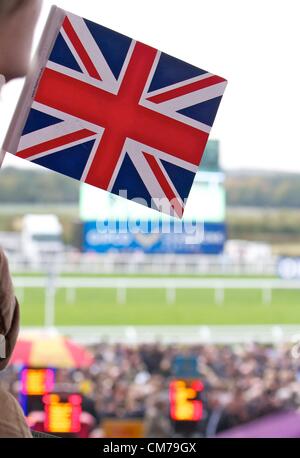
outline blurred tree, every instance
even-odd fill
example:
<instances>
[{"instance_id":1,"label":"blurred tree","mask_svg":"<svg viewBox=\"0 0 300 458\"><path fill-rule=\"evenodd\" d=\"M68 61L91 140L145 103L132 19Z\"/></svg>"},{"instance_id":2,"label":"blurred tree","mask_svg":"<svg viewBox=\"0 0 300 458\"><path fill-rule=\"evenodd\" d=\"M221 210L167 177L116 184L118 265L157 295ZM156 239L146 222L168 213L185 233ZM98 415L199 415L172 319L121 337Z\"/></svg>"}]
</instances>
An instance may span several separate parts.
<instances>
[{"instance_id":1,"label":"blurred tree","mask_svg":"<svg viewBox=\"0 0 300 458\"><path fill-rule=\"evenodd\" d=\"M79 183L73 179L51 172L39 170L32 170L13 168L9 167L1 170L0 177L0 204L12 204L61 203L65 204L78 202L79 188Z\"/></svg>"}]
</instances>

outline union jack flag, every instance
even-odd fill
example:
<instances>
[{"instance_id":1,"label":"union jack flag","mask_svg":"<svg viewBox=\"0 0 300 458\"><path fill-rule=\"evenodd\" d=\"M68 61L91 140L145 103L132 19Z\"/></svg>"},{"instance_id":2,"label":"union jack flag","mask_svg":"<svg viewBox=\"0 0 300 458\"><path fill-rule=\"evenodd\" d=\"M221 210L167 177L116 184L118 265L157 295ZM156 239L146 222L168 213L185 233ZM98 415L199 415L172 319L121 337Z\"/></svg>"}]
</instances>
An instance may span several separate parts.
<instances>
[{"instance_id":1,"label":"union jack flag","mask_svg":"<svg viewBox=\"0 0 300 458\"><path fill-rule=\"evenodd\" d=\"M226 80L157 50L147 45L66 11L62 23L36 88L31 107L15 155L86 183L140 202L169 214L182 218L185 203L200 163L217 110L226 85ZM161 206L161 200L169 204Z\"/></svg>"}]
</instances>

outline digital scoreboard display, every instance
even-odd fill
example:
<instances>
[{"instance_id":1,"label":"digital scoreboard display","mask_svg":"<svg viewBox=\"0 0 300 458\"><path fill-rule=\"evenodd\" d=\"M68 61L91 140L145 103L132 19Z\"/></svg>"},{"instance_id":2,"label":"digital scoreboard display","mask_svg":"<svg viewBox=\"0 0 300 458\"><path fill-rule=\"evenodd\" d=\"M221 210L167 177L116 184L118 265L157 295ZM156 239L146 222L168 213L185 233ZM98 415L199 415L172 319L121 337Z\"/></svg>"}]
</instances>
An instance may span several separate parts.
<instances>
[{"instance_id":1,"label":"digital scoreboard display","mask_svg":"<svg viewBox=\"0 0 300 458\"><path fill-rule=\"evenodd\" d=\"M81 426L80 418L82 410L82 396L79 394L69 394L65 395L56 393L48 394L43 396L44 409L45 415L44 428L45 432L67 434L80 432Z\"/></svg>"},{"instance_id":2,"label":"digital scoreboard display","mask_svg":"<svg viewBox=\"0 0 300 458\"><path fill-rule=\"evenodd\" d=\"M24 367L21 371L21 392L23 395L32 396L43 395L52 391L54 387L55 381L55 370L48 368L30 368Z\"/></svg>"},{"instance_id":3,"label":"digital scoreboard display","mask_svg":"<svg viewBox=\"0 0 300 458\"><path fill-rule=\"evenodd\" d=\"M175 379L170 382L169 390L170 408L170 416L173 421L178 422L197 422L201 420L203 416L203 404L201 398L201 392L203 391L204 387L203 383L199 380L192 379Z\"/></svg>"},{"instance_id":4,"label":"digital scoreboard display","mask_svg":"<svg viewBox=\"0 0 300 458\"><path fill-rule=\"evenodd\" d=\"M31 368L25 366L21 368L19 375L20 386L19 397L19 401L23 409L25 415L27 415L33 411L39 411L43 410L42 396L54 390L55 382L55 368Z\"/></svg>"}]
</instances>

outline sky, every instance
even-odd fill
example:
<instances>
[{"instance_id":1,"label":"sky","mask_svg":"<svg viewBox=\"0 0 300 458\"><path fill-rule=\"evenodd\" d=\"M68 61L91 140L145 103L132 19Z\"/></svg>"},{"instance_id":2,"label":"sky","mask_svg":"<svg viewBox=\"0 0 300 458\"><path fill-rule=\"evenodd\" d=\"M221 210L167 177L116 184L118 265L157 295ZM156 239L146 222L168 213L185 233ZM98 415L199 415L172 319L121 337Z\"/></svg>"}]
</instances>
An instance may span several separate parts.
<instances>
[{"instance_id":1,"label":"sky","mask_svg":"<svg viewBox=\"0 0 300 458\"><path fill-rule=\"evenodd\" d=\"M229 81L209 138L218 138L220 142L222 166L227 169L245 168L300 172L300 115L300 62L299 55L300 29L299 25L300 9L300 0L185 0L153 0L149 2L141 0L86 0L82 1L66 0L56 0L56 5L139 40L206 70L224 77ZM0 95L1 143L7 128L23 84L22 79L11 82L4 87ZM52 1L44 0L44 5L35 34L34 47L36 46L45 23ZM7 154L3 164L22 166L27 162Z\"/></svg>"}]
</instances>

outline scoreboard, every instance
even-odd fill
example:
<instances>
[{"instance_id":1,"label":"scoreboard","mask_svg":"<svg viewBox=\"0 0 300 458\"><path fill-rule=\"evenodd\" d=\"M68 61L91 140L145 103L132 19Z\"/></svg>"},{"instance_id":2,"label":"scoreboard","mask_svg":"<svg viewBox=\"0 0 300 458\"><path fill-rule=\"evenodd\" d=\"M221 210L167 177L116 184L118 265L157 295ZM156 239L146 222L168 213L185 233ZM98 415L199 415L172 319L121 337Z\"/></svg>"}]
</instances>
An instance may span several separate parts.
<instances>
[{"instance_id":1,"label":"scoreboard","mask_svg":"<svg viewBox=\"0 0 300 458\"><path fill-rule=\"evenodd\" d=\"M81 247L84 252L104 253L113 252L142 252L152 254L162 254L166 253L218 255L222 253L227 235L225 219L226 213L226 200L224 182L225 176L219 165L219 143L215 140L210 140L207 145L201 165L197 173L186 205L183 219L179 220L146 207L86 184L82 183L80 189L80 217L83 224L82 243ZM179 222L182 226L178 232Z\"/></svg>"},{"instance_id":2,"label":"scoreboard","mask_svg":"<svg viewBox=\"0 0 300 458\"><path fill-rule=\"evenodd\" d=\"M32 395L43 395L53 390L55 381L55 370L48 368L30 368L24 367L21 372L21 391L23 395L31 396Z\"/></svg>"},{"instance_id":3,"label":"scoreboard","mask_svg":"<svg viewBox=\"0 0 300 458\"><path fill-rule=\"evenodd\" d=\"M53 368L32 368L24 366L20 369L19 378L20 384L19 399L25 415L29 418L32 412L40 412L44 414L44 419L41 425L42 431L49 433L70 436L75 436L82 431L81 416L83 399L81 394L75 392L69 393L57 392L56 387L56 370Z\"/></svg>"},{"instance_id":4,"label":"scoreboard","mask_svg":"<svg viewBox=\"0 0 300 458\"><path fill-rule=\"evenodd\" d=\"M172 421L189 422L199 422L203 416L203 404L200 395L204 388L203 383L199 380L193 380L175 379L170 382L169 390L170 408L170 416Z\"/></svg>"},{"instance_id":5,"label":"scoreboard","mask_svg":"<svg viewBox=\"0 0 300 458\"><path fill-rule=\"evenodd\" d=\"M43 409L42 396L54 390L55 382L55 372L56 372L54 368L30 368L25 366L21 368L19 375L20 385L19 400L25 414L28 415L31 411Z\"/></svg>"},{"instance_id":6,"label":"scoreboard","mask_svg":"<svg viewBox=\"0 0 300 458\"><path fill-rule=\"evenodd\" d=\"M66 395L55 393L43 395L43 399L45 416L44 426L45 432L67 434L80 432L81 426L80 418L82 410L82 395L73 393Z\"/></svg>"}]
</instances>

